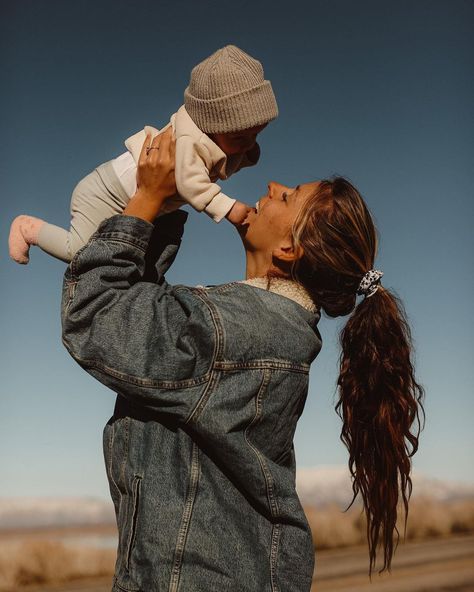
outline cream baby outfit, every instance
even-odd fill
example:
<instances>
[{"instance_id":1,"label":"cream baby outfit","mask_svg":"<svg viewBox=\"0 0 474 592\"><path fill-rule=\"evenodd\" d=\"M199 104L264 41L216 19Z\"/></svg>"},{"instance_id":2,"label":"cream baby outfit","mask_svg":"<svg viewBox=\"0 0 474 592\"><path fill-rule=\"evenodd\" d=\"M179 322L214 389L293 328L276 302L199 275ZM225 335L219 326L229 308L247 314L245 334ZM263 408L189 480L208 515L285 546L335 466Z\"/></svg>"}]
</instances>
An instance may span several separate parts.
<instances>
[{"instance_id":1,"label":"cream baby outfit","mask_svg":"<svg viewBox=\"0 0 474 592\"><path fill-rule=\"evenodd\" d=\"M177 190L177 196L166 200L163 212L168 212L173 210L187 202L198 211L204 211L216 222L220 222L231 209L236 200L225 195L214 181L218 179L225 180L244 167L255 165L258 161L260 151L258 146L247 153L228 156L193 122L184 105L171 117L170 123L160 131L147 125L142 131L127 139L125 143L135 162L138 162L141 150L147 134L151 132L152 138L172 125L176 140L176 155L175 174ZM136 177L136 168L132 175Z\"/></svg>"}]
</instances>

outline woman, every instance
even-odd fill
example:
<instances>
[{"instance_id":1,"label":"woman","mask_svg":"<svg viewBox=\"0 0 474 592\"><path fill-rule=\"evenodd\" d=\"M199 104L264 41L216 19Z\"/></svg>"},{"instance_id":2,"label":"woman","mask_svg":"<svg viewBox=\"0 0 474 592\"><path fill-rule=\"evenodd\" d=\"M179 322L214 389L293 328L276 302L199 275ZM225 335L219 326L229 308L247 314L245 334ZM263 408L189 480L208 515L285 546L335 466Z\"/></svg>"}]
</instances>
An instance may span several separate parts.
<instances>
[{"instance_id":1,"label":"woman","mask_svg":"<svg viewBox=\"0 0 474 592\"><path fill-rule=\"evenodd\" d=\"M65 275L63 311L63 340L70 353L88 372L118 393L114 414L104 430L104 452L111 493L116 509L120 537L113 591L168 591L309 592L315 563L310 529L295 491L294 431L306 399L309 367L322 346L317 327L321 309L332 317L353 313L343 331L338 410L343 420L342 438L349 450L355 497L360 491L367 516L371 571L375 562L377 544L381 544L384 555L383 568L390 568L399 496L406 507L410 491L410 457L417 449L418 439L410 430L421 409L422 388L416 383L410 358L410 332L394 297L380 286L380 273L373 270L377 241L371 217L357 191L344 179L305 184L292 189L274 183L238 230L246 251L247 280L208 288L169 285L163 277L176 255L186 215L182 210L159 218L155 228L152 223L166 198L175 192L173 169L174 145L167 133L142 148L138 174L139 188L123 214L104 221L87 246L76 255ZM357 292L365 296L355 309Z\"/></svg>"}]
</instances>

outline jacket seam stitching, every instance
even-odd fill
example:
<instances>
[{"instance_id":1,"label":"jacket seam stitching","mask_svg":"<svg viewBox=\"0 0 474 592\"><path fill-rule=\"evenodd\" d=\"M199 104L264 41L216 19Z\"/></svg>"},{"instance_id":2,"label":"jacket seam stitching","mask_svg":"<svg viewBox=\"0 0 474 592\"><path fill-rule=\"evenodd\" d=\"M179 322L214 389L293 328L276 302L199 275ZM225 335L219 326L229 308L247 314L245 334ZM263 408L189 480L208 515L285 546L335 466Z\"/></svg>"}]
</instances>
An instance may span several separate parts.
<instances>
[{"instance_id":1,"label":"jacket seam stitching","mask_svg":"<svg viewBox=\"0 0 474 592\"><path fill-rule=\"evenodd\" d=\"M128 488L126 481L125 475L126 471L127 459L129 452L129 435L130 421L128 417L124 417L124 452L121 465L120 466L120 470L119 477L121 478L125 488L126 492L129 493Z\"/></svg>"},{"instance_id":2,"label":"jacket seam stitching","mask_svg":"<svg viewBox=\"0 0 474 592\"><path fill-rule=\"evenodd\" d=\"M277 500L274 494L273 483L273 478L270 471L266 465L263 456L255 445L251 441L248 435L249 429L258 422L261 416L263 404L262 403L263 396L269 383L270 377L270 369L264 369L262 380L256 398L256 411L253 418L244 431L244 436L245 440L256 456L265 479L268 502L272 519L277 519L279 515L279 509ZM278 551L279 533L279 524L272 523L272 529L270 559L270 573L272 592L280 592L276 582L276 577L275 570Z\"/></svg>"},{"instance_id":3,"label":"jacket seam stitching","mask_svg":"<svg viewBox=\"0 0 474 592\"><path fill-rule=\"evenodd\" d=\"M270 374L269 370L265 369L259 391L256 397L256 412L254 417L245 429L244 436L247 443L256 455L266 482L267 496L269 503L272 518L276 518L279 513L278 503L274 497L273 486L273 479L270 471L269 471L262 454L249 438L248 433L249 429L260 419L262 410L262 402L263 394L269 382Z\"/></svg>"},{"instance_id":4,"label":"jacket seam stitching","mask_svg":"<svg viewBox=\"0 0 474 592\"><path fill-rule=\"evenodd\" d=\"M205 389L195 406L188 417L185 421L185 425L193 420L196 421L204 408L211 394L217 379L216 373L214 369L217 357L220 357L223 347L223 341L224 335L223 328L220 322L218 313L212 303L206 299L203 292L199 290L196 293L197 297L201 300L208 309L212 319L215 331L215 344L209 372L209 379Z\"/></svg>"},{"instance_id":5,"label":"jacket seam stitching","mask_svg":"<svg viewBox=\"0 0 474 592\"><path fill-rule=\"evenodd\" d=\"M187 424L192 421L196 422L201 414L211 395L218 378L217 372L212 372L209 380L200 398L184 423Z\"/></svg>"},{"instance_id":6,"label":"jacket seam stitching","mask_svg":"<svg viewBox=\"0 0 474 592\"><path fill-rule=\"evenodd\" d=\"M132 496L131 505L133 509L126 552L126 567L128 571L130 568L130 564L134 543L136 538L138 514L138 510L140 501L140 493L142 476L138 475L135 475L132 482Z\"/></svg>"},{"instance_id":7,"label":"jacket seam stitching","mask_svg":"<svg viewBox=\"0 0 474 592\"><path fill-rule=\"evenodd\" d=\"M125 418L124 427L124 452L122 461L119 467L119 478L123 484L125 491L125 493L129 495L128 486L126 482L125 476L126 460L128 456L129 446L129 423L128 418ZM120 514L120 509L124 507L122 518L122 524L128 524L129 504L123 504L126 497L122 493L121 489L117 486L117 489L119 493L119 516ZM119 549L123 552L126 541L125 537L119 529ZM120 584L117 578L116 578L118 586L125 590ZM115 479L113 479L114 483L115 485ZM128 591L132 592L132 590Z\"/></svg>"},{"instance_id":8,"label":"jacket seam stitching","mask_svg":"<svg viewBox=\"0 0 474 592\"><path fill-rule=\"evenodd\" d=\"M103 239L110 239L106 242L120 243L135 247L145 253L147 249L147 243L141 240L132 238L126 238L117 234L119 233L111 232L101 233L100 237L94 238L91 242L103 241Z\"/></svg>"},{"instance_id":9,"label":"jacket seam stitching","mask_svg":"<svg viewBox=\"0 0 474 592\"><path fill-rule=\"evenodd\" d=\"M119 478L121 481L125 490L126 496L124 496L120 490L120 503L123 504L125 499L130 495L126 478L126 472L127 460L129 453L129 434L130 422L128 416L124 422L124 452L120 466L119 473ZM124 513L124 524L128 524L129 506L126 502Z\"/></svg>"},{"instance_id":10,"label":"jacket seam stitching","mask_svg":"<svg viewBox=\"0 0 474 592\"><path fill-rule=\"evenodd\" d=\"M114 575L113 582L113 588L118 588L123 591L126 592L140 592L140 588L134 588L126 587L122 584L119 581L118 577Z\"/></svg>"},{"instance_id":11,"label":"jacket seam stitching","mask_svg":"<svg viewBox=\"0 0 474 592\"><path fill-rule=\"evenodd\" d=\"M65 313L67 313L72 302L74 298L76 287L79 280L78 279L73 277L74 278L68 279L66 280L65 284L66 290L67 288L67 293L65 305Z\"/></svg>"},{"instance_id":12,"label":"jacket seam stitching","mask_svg":"<svg viewBox=\"0 0 474 592\"><path fill-rule=\"evenodd\" d=\"M178 532L177 541L175 551L168 592L177 592L178 588L187 536L188 532L199 480L199 472L200 468L199 461L199 448L193 441L191 463L190 480L189 489L187 493L179 531Z\"/></svg>"},{"instance_id":13,"label":"jacket seam stitching","mask_svg":"<svg viewBox=\"0 0 474 592\"><path fill-rule=\"evenodd\" d=\"M109 459L108 468L110 476L110 479L118 495L120 501L122 496L120 489L117 484L114 477L113 472L113 447L115 435L115 422L111 424L111 433L108 444L108 451Z\"/></svg>"},{"instance_id":14,"label":"jacket seam stitching","mask_svg":"<svg viewBox=\"0 0 474 592\"><path fill-rule=\"evenodd\" d=\"M278 554L280 540L281 528L279 523L275 523L272 528L272 539L270 557L270 576L271 580L272 592L280 592L280 589L276 579L276 570Z\"/></svg>"},{"instance_id":15,"label":"jacket seam stitching","mask_svg":"<svg viewBox=\"0 0 474 592\"><path fill-rule=\"evenodd\" d=\"M287 370L292 372L308 374L310 370L310 365L298 365L288 362L266 359L259 359L243 362L237 362L222 360L217 360L215 363L215 368L224 371L231 371L245 368L264 369L276 369Z\"/></svg>"},{"instance_id":16,"label":"jacket seam stitching","mask_svg":"<svg viewBox=\"0 0 474 592\"><path fill-rule=\"evenodd\" d=\"M107 374L124 382L137 386L146 388L148 387L160 389L177 389L194 387L209 381L210 374L209 372L204 375L190 379L186 379L179 381L157 381L150 379L135 377L109 367L95 360L83 359L77 356L71 354L72 356L82 367L93 368L104 371Z\"/></svg>"}]
</instances>

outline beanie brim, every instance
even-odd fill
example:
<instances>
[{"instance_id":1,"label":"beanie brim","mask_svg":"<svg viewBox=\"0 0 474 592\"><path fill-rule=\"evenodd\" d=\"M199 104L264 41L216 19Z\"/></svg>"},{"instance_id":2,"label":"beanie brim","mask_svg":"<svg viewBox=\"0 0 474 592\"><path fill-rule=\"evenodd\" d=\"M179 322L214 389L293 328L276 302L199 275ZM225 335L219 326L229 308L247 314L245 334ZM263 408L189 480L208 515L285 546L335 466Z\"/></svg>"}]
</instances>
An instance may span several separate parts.
<instances>
[{"instance_id":1,"label":"beanie brim","mask_svg":"<svg viewBox=\"0 0 474 592\"><path fill-rule=\"evenodd\" d=\"M262 84L235 94L213 99L199 99L192 95L187 87L184 94L184 102L186 110L193 121L204 133L226 133L239 131L263 125L278 117L278 108L270 81L265 80Z\"/></svg>"}]
</instances>

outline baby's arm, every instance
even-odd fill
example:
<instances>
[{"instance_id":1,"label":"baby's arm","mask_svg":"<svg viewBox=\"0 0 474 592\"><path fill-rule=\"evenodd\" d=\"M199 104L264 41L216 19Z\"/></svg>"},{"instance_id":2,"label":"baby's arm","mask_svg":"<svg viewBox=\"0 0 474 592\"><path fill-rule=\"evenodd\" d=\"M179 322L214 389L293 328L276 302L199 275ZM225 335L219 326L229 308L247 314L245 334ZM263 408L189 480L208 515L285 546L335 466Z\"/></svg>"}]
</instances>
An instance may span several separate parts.
<instances>
[{"instance_id":1,"label":"baby's arm","mask_svg":"<svg viewBox=\"0 0 474 592\"><path fill-rule=\"evenodd\" d=\"M237 201L227 215L227 219L232 223L238 225L243 224L251 208L242 202ZM260 148L258 143L255 143L253 147L242 156L240 162L234 172L236 172L245 167L254 166L258 161L260 157Z\"/></svg>"},{"instance_id":2,"label":"baby's arm","mask_svg":"<svg viewBox=\"0 0 474 592\"><path fill-rule=\"evenodd\" d=\"M220 186L210 180L209 169L211 165L209 156L206 152L206 148L188 136L182 136L176 140L176 160L175 171L176 183L179 194L198 211L204 211L216 222L220 222L233 208L236 201L222 192Z\"/></svg>"},{"instance_id":3,"label":"baby's arm","mask_svg":"<svg viewBox=\"0 0 474 592\"><path fill-rule=\"evenodd\" d=\"M240 201L236 201L234 205L225 217L234 225L239 225L243 224L249 212L252 208Z\"/></svg>"}]
</instances>

